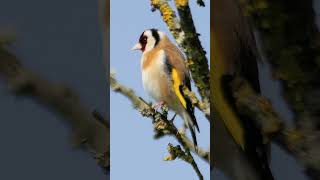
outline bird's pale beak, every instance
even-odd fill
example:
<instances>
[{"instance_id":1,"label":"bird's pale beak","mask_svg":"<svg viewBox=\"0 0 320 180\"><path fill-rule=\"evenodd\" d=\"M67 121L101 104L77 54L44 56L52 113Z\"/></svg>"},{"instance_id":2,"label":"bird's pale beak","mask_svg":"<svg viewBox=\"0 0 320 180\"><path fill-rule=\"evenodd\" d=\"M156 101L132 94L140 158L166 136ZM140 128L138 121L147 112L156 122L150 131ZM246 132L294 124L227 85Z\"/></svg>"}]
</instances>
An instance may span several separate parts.
<instances>
[{"instance_id":1,"label":"bird's pale beak","mask_svg":"<svg viewBox=\"0 0 320 180\"><path fill-rule=\"evenodd\" d=\"M138 43L130 50L141 50L142 47L140 43Z\"/></svg>"}]
</instances>

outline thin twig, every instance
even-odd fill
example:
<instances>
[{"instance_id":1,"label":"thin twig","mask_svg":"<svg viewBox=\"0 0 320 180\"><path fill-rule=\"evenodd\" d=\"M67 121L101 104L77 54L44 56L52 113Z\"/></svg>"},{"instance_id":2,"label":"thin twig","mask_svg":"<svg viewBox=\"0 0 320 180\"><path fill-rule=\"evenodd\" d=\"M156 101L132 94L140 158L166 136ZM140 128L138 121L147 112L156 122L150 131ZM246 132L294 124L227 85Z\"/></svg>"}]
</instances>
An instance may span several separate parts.
<instances>
[{"instance_id":1,"label":"thin twig","mask_svg":"<svg viewBox=\"0 0 320 180\"><path fill-rule=\"evenodd\" d=\"M190 150L194 152L200 157L207 162L211 161L210 160L210 152L208 151L202 150L204 149L197 147L196 149L193 142L188 138L187 137L183 131L179 130L179 134L180 132L181 137L186 144L190 149Z\"/></svg>"},{"instance_id":2,"label":"thin twig","mask_svg":"<svg viewBox=\"0 0 320 180\"><path fill-rule=\"evenodd\" d=\"M170 156L166 157L165 160L170 161L175 160L177 158L181 159L186 162L192 165L193 168L196 172L200 180L203 180L203 177L196 163L194 162L192 157L190 151L183 151L179 145L175 146L173 146L170 142L168 145L168 150L170 154Z\"/></svg>"}]
</instances>

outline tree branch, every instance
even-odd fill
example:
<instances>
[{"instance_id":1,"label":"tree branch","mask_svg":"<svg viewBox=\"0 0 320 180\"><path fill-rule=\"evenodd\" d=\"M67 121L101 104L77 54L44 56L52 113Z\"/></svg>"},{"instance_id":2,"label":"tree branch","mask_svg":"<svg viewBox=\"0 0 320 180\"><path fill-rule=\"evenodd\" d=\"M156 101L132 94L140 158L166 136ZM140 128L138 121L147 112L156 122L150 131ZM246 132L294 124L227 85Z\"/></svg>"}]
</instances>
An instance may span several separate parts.
<instances>
[{"instance_id":1,"label":"tree branch","mask_svg":"<svg viewBox=\"0 0 320 180\"><path fill-rule=\"evenodd\" d=\"M188 88L184 87L183 89L184 93L191 101L191 103L201 111L202 111L207 119L210 120L210 107L206 106L208 105L202 101L201 101L196 97L195 93L189 90Z\"/></svg>"},{"instance_id":2,"label":"tree branch","mask_svg":"<svg viewBox=\"0 0 320 180\"><path fill-rule=\"evenodd\" d=\"M167 111L164 111L164 113L160 113L154 110L151 105L146 102L141 98L135 95L134 91L118 83L113 74L110 74L110 86L114 91L119 93L123 95L129 99L132 103L134 108L138 110L143 116L151 118L153 120L153 124L156 132L156 138L165 135L170 135L175 137L184 149L187 155L191 159L189 163L193 166L197 173L200 172L196 165L194 160L189 150L195 150L194 145L190 146L190 141L184 134L180 133L173 123L167 119ZM208 162L209 162L209 152L205 152L205 151L197 147L198 151L194 152ZM200 176L199 177L201 180Z\"/></svg>"},{"instance_id":3,"label":"tree branch","mask_svg":"<svg viewBox=\"0 0 320 180\"><path fill-rule=\"evenodd\" d=\"M35 101L51 110L52 110L61 115L72 127L74 140L75 145L84 145L86 150L87 150L93 154L93 158L97 160L98 165L106 172L108 171L110 165L109 160L110 156L109 151L109 127L106 120L97 120L89 110L83 105L81 103L78 96L72 90L61 85L52 83L35 74L23 66L14 55L9 52L0 44L0 74L15 95L31 97Z\"/></svg>"},{"instance_id":4,"label":"tree branch","mask_svg":"<svg viewBox=\"0 0 320 180\"><path fill-rule=\"evenodd\" d=\"M169 143L168 146L168 150L170 154L170 156L166 157L165 160L176 160L174 159L179 158L188 163L191 164L191 165L196 172L200 180L203 180L203 177L197 165L193 159L191 155L190 151L183 151L179 145L174 147L173 145Z\"/></svg>"},{"instance_id":5,"label":"tree branch","mask_svg":"<svg viewBox=\"0 0 320 180\"><path fill-rule=\"evenodd\" d=\"M190 149L190 150L194 152L200 157L204 160L209 163L210 157L210 152L208 151L206 151L201 148L197 147L197 150L195 147L193 142L188 138L187 137L184 132L184 131L179 130L179 132L181 135L181 137L186 144Z\"/></svg>"},{"instance_id":6,"label":"tree branch","mask_svg":"<svg viewBox=\"0 0 320 180\"><path fill-rule=\"evenodd\" d=\"M268 99L255 92L248 82L240 77L236 77L230 84L231 88L233 92L233 97L235 97L235 102L238 110L241 114L246 115L252 118L258 126L260 126L263 134L270 137L276 133L281 130L284 121L280 118L278 114L274 111L272 105Z\"/></svg>"}]
</instances>

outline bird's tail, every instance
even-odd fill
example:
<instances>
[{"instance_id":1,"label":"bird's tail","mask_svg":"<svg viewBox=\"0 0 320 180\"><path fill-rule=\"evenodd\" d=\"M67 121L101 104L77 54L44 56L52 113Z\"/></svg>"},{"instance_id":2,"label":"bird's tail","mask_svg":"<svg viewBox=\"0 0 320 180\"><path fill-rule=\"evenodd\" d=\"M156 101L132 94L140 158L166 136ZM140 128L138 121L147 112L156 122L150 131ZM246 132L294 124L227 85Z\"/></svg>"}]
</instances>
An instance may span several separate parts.
<instances>
[{"instance_id":1,"label":"bird's tail","mask_svg":"<svg viewBox=\"0 0 320 180\"><path fill-rule=\"evenodd\" d=\"M200 133L199 129L196 119L193 113L190 112L190 114L188 111L184 111L182 114L182 116L186 125L189 129L193 140L194 146L195 144L195 150L197 147L197 141L195 132L197 128L198 133L199 131Z\"/></svg>"}]
</instances>

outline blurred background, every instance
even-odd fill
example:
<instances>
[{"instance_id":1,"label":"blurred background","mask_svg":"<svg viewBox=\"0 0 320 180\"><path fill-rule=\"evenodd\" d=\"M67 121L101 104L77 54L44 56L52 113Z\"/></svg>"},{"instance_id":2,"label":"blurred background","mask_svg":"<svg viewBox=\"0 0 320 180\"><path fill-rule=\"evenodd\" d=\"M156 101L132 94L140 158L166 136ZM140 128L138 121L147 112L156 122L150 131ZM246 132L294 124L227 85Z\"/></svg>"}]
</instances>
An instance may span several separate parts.
<instances>
[{"instance_id":1,"label":"blurred background","mask_svg":"<svg viewBox=\"0 0 320 180\"><path fill-rule=\"evenodd\" d=\"M90 110L96 109L104 115L108 113L107 103L108 88L106 81L105 69L102 58L102 36L99 25L98 1L81 1L71 0L67 1L61 0L50 1L32 0L28 1L14 0L2 0L0 7L0 34L14 34L15 42L9 46L10 51L16 55L22 64L43 78L56 83L61 83L71 88L78 93L83 104ZM0 79L0 112L1 116L0 137L1 144L0 155L0 179L46 179L50 180L61 179L69 179L86 180L90 179L105 180L106 176L98 166L90 153L72 149L70 128L62 121L62 117L50 111L44 106L33 101L29 98L14 96L9 90L5 82Z\"/></svg>"},{"instance_id":2,"label":"blurred background","mask_svg":"<svg viewBox=\"0 0 320 180\"><path fill-rule=\"evenodd\" d=\"M268 98L271 102L274 108L282 119L286 120L286 125L291 128L294 127L294 115L287 103L284 99L282 91L282 86L280 81L274 80L275 76L271 72L270 66L266 63L269 61L262 57L263 61L260 62L259 67L259 76L262 95ZM297 180L304 180L308 179L304 173L305 167L303 167L291 156L290 156L285 152L276 144L272 144L271 151L271 169L275 179L278 180L286 179ZM313 0L313 6L315 13L316 23L319 31L320 20L319 18L320 6L320 0ZM214 170L213 173L212 179L227 179L222 177L220 172ZM267 7L275 7L277 3L273 2L267 2ZM257 44L261 46L261 40L259 36L261 34L256 34ZM302 156L316 159L319 157L315 156L310 157L310 154L306 153ZM273 26L269 33L277 32L277 28L276 30ZM296 9L295 14L303 13ZM310 34L306 33L300 36L304 37L306 34ZM290 39L290 34L286 38ZM286 5L283 1L284 7L286 7ZM264 22L258 22L262 24L266 22ZM278 39L274 39L276 43ZM296 23L302 23L301 21ZM314 178L318 179L319 177ZM318 153L315 155L319 155ZM287 5L290 6L290 4Z\"/></svg>"},{"instance_id":3,"label":"blurred background","mask_svg":"<svg viewBox=\"0 0 320 180\"><path fill-rule=\"evenodd\" d=\"M167 147L168 143L178 144L176 140L172 137L165 137L158 140L153 139L154 134L151 119L142 117L138 111L133 109L131 103L124 97L111 91L110 93L111 131L111 177L116 180L129 179L150 179L154 180L171 179L175 179L194 180L198 178L191 166L185 162L177 159L173 161L163 161L163 158L168 155ZM141 77L140 62L141 52L130 50L138 41L141 34L145 29L156 28L166 33L175 44L175 42L162 19L158 11L151 13L150 0L136 1L125 1L111 0L111 16L110 27L111 49L110 68L116 72L116 77L121 84L131 88L140 96L149 102L154 102L143 90ZM201 34L200 39L207 53L207 57L210 57L209 47L210 49L210 1L206 1L206 7L204 8L198 6L195 1L189 1L190 5L198 33ZM197 134L198 144L203 148L208 150L210 146L209 133L210 133L208 120L197 110L196 116L201 132ZM195 159L205 179L210 179L210 174L209 165L195 155ZM182 120L178 116L174 121L178 128L182 128ZM196 92L196 87L192 89ZM173 116L172 112L169 117Z\"/></svg>"}]
</instances>

